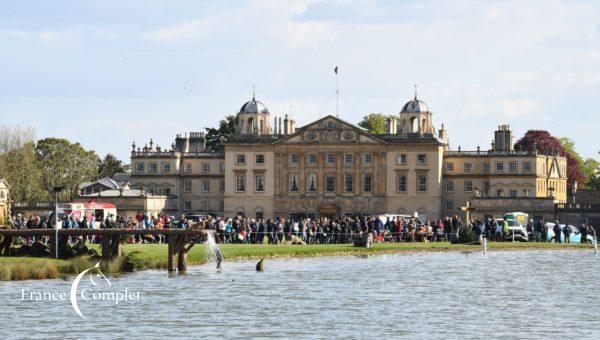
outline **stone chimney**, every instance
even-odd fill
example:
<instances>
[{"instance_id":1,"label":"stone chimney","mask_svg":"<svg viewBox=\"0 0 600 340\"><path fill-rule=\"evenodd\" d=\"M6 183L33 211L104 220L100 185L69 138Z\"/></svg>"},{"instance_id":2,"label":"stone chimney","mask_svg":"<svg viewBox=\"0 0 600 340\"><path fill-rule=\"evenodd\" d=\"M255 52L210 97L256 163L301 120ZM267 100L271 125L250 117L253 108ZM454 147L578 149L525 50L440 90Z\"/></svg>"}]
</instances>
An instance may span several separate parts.
<instances>
[{"instance_id":1,"label":"stone chimney","mask_svg":"<svg viewBox=\"0 0 600 340\"><path fill-rule=\"evenodd\" d=\"M448 137L447 130L446 131L443 123L441 126L441 128L438 132L438 137L447 147L449 143Z\"/></svg>"},{"instance_id":2,"label":"stone chimney","mask_svg":"<svg viewBox=\"0 0 600 340\"><path fill-rule=\"evenodd\" d=\"M512 132L509 125L500 125L497 130L494 134L494 151L501 151L508 152L513 150L513 145Z\"/></svg>"},{"instance_id":3,"label":"stone chimney","mask_svg":"<svg viewBox=\"0 0 600 340\"><path fill-rule=\"evenodd\" d=\"M388 117L386 122L387 128L387 133L390 134L395 134L398 132L397 125L397 119L393 117Z\"/></svg>"},{"instance_id":4,"label":"stone chimney","mask_svg":"<svg viewBox=\"0 0 600 340\"><path fill-rule=\"evenodd\" d=\"M288 114L285 114L284 122L283 126L284 124L284 133L285 135L289 134L289 121Z\"/></svg>"}]
</instances>

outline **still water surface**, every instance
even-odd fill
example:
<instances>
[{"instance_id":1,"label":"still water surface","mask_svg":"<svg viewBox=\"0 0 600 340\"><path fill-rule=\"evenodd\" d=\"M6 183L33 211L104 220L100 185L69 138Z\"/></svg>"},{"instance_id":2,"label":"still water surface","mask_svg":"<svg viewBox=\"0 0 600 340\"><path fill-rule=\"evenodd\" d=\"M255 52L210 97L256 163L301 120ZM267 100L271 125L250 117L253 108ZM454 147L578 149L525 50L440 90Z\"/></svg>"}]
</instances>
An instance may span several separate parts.
<instances>
[{"instance_id":1,"label":"still water surface","mask_svg":"<svg viewBox=\"0 0 600 340\"><path fill-rule=\"evenodd\" d=\"M438 338L600 338L600 305L595 287L600 281L600 256L594 256L592 251L505 251L487 253L435 253L266 260L265 272L255 272L255 261L225 262L221 273L216 273L213 264L191 268L186 276L169 276L163 271L145 271L110 279L112 290L140 291L141 301L130 301L117 304L104 301L78 301L85 320L76 315L69 300L63 301L22 301L22 290L70 292L72 280L49 280L0 283L0 338L93 338L238 337L371 338L375 337Z\"/></svg>"}]
</instances>

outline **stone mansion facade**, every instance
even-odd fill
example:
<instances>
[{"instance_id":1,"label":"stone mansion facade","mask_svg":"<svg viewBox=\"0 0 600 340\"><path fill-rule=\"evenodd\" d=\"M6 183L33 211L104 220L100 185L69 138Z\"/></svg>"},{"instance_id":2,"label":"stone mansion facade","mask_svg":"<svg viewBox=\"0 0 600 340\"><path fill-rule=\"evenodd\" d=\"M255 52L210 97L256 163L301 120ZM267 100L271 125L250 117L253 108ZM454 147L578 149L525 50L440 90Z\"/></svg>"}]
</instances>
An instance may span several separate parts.
<instances>
[{"instance_id":1,"label":"stone mansion facade","mask_svg":"<svg viewBox=\"0 0 600 340\"><path fill-rule=\"evenodd\" d=\"M177 136L169 151L153 145L153 140L141 149L133 144L131 186L158 195L166 195L168 203L165 208L169 214L209 214L230 216L241 215L257 218L350 215L394 213L417 214L424 219L459 214L461 206L474 197L520 198L524 199L551 198L556 202L565 202L567 194L566 158L514 151L511 129L504 124L496 131L491 149L471 151L449 150L448 137L443 125L439 131L434 128L431 112L426 104L416 97L406 103L397 117L388 119L386 134L371 134L359 127L333 116L327 116L299 128L286 114L284 119L275 117L272 125L269 110L254 98L241 106L235 135L226 143L222 152L209 151L206 147L204 134L196 132Z\"/></svg>"}]
</instances>

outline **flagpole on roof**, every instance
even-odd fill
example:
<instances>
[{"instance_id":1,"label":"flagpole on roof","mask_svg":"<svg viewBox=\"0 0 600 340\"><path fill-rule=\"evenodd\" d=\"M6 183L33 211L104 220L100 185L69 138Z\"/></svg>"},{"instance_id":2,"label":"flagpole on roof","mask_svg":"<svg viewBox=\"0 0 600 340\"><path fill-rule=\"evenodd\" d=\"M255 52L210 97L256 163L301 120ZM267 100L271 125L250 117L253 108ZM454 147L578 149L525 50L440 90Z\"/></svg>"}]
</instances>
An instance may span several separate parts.
<instances>
[{"instance_id":1,"label":"flagpole on roof","mask_svg":"<svg viewBox=\"0 0 600 340\"><path fill-rule=\"evenodd\" d=\"M337 65L334 69L334 72L336 76L336 117L340 118L339 117L339 73L338 75L339 68Z\"/></svg>"}]
</instances>

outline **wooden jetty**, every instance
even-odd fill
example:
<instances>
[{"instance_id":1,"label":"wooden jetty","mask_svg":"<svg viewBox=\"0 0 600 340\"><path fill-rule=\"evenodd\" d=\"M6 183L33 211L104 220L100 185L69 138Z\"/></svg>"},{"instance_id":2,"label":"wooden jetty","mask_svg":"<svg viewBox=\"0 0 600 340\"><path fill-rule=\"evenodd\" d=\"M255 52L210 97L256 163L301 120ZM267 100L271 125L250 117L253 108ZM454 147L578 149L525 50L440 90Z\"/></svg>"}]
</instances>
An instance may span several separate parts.
<instances>
[{"instance_id":1,"label":"wooden jetty","mask_svg":"<svg viewBox=\"0 0 600 340\"><path fill-rule=\"evenodd\" d=\"M198 242L203 242L210 231L191 229L57 229L0 229L0 237L3 239L0 242L0 256L9 254L10 248L15 237L19 237L46 236L50 238L50 251L54 254L56 247L56 236L58 236L58 249L65 249L68 243L69 236L73 237L98 235L96 236L101 236L101 255L103 260L109 260L121 255L121 242L125 236L132 235L163 235L168 237L168 264L167 268L169 272L173 272L177 270L182 272L187 270L187 252Z\"/></svg>"}]
</instances>

